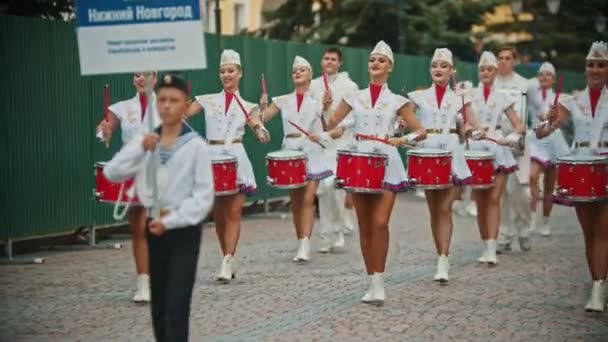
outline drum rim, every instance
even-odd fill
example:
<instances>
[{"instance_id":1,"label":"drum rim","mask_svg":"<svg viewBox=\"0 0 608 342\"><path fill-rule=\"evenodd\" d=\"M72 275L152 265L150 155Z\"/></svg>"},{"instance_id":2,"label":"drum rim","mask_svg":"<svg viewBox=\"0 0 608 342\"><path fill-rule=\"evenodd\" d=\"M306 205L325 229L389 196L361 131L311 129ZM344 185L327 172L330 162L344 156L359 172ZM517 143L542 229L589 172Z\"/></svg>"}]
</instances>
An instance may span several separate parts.
<instances>
[{"instance_id":1,"label":"drum rim","mask_svg":"<svg viewBox=\"0 0 608 342\"><path fill-rule=\"evenodd\" d=\"M344 186L339 189L342 189L346 191L350 191L360 193L377 194L381 193L386 189L382 188L378 189L373 189L358 187L357 187Z\"/></svg>"},{"instance_id":2,"label":"drum rim","mask_svg":"<svg viewBox=\"0 0 608 342\"><path fill-rule=\"evenodd\" d=\"M295 189L305 187L307 183L307 181L304 181L306 182L296 184L286 185L280 185L268 184L272 187L278 189Z\"/></svg>"},{"instance_id":3,"label":"drum rim","mask_svg":"<svg viewBox=\"0 0 608 342\"><path fill-rule=\"evenodd\" d=\"M493 183L491 184L476 184L478 185L472 184L467 185L472 189L489 189L494 187L496 185Z\"/></svg>"},{"instance_id":4,"label":"drum rim","mask_svg":"<svg viewBox=\"0 0 608 342\"><path fill-rule=\"evenodd\" d=\"M581 165L602 164L608 164L608 157L602 156L592 156L595 157L599 157L598 159L588 160L583 160L565 159L562 157L557 158L557 160L556 164L560 164Z\"/></svg>"},{"instance_id":5,"label":"drum rim","mask_svg":"<svg viewBox=\"0 0 608 342\"><path fill-rule=\"evenodd\" d=\"M560 199L567 200L573 202L597 202L601 201L608 200L608 194L603 196L581 197L583 196L573 196L563 195L556 192L555 193L554 191L553 196Z\"/></svg>"},{"instance_id":6,"label":"drum rim","mask_svg":"<svg viewBox=\"0 0 608 342\"><path fill-rule=\"evenodd\" d=\"M301 151L287 150L278 150L280 151L275 151L269 152L266 154L265 159L270 160L296 160L307 159L307 154ZM299 155L287 156L271 156L270 154L278 152L284 152L282 151L294 152L292 153L297 154Z\"/></svg>"},{"instance_id":7,"label":"drum rim","mask_svg":"<svg viewBox=\"0 0 608 342\"><path fill-rule=\"evenodd\" d=\"M212 156L211 161L212 159L212 164L217 163L225 162L238 161L238 159L236 156L228 155L214 155L216 156ZM218 157L223 158L225 159L214 159L214 157Z\"/></svg>"},{"instance_id":8,"label":"drum rim","mask_svg":"<svg viewBox=\"0 0 608 342\"><path fill-rule=\"evenodd\" d=\"M431 157L452 157L452 152L448 150L435 149L427 148L420 148L416 149L412 149L407 151L407 155ZM434 153L422 153L420 152L426 150L437 151Z\"/></svg>"},{"instance_id":9,"label":"drum rim","mask_svg":"<svg viewBox=\"0 0 608 342\"><path fill-rule=\"evenodd\" d=\"M100 167L98 166L104 167L110 162L108 161L98 161L94 163L94 167Z\"/></svg>"},{"instance_id":10,"label":"drum rim","mask_svg":"<svg viewBox=\"0 0 608 342\"><path fill-rule=\"evenodd\" d=\"M493 153L489 151L483 151L469 150L465 150L463 154L464 154L465 159L470 160L494 160L495 158L495 153ZM477 155L467 155L468 152L470 152L486 154L485 156Z\"/></svg>"},{"instance_id":11,"label":"drum rim","mask_svg":"<svg viewBox=\"0 0 608 342\"><path fill-rule=\"evenodd\" d=\"M218 196L224 196L233 195L239 193L239 189L237 188L238 189L223 191L215 191L215 195Z\"/></svg>"},{"instance_id":12,"label":"drum rim","mask_svg":"<svg viewBox=\"0 0 608 342\"><path fill-rule=\"evenodd\" d=\"M438 190L450 188L454 185L450 183L449 184L437 185L413 185L413 187L417 189L430 190Z\"/></svg>"},{"instance_id":13,"label":"drum rim","mask_svg":"<svg viewBox=\"0 0 608 342\"><path fill-rule=\"evenodd\" d=\"M386 154L374 152L351 151L349 150L339 150L338 149L337 154L338 155L342 154L352 156L370 157L375 157L385 159L389 158Z\"/></svg>"},{"instance_id":14,"label":"drum rim","mask_svg":"<svg viewBox=\"0 0 608 342\"><path fill-rule=\"evenodd\" d=\"M96 195L95 201L102 203L109 204L117 204L123 206L127 206L125 205L129 204L129 206L143 206L143 205L139 200L130 202L118 201L106 200L99 198L98 199Z\"/></svg>"}]
</instances>

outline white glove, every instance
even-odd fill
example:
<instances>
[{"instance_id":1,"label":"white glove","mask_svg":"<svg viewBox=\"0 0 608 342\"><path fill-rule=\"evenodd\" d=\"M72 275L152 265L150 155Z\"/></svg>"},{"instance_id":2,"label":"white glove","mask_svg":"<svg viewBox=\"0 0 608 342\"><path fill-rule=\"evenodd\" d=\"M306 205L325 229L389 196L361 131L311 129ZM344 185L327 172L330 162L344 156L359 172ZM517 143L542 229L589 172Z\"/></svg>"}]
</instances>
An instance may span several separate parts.
<instances>
[{"instance_id":1,"label":"white glove","mask_svg":"<svg viewBox=\"0 0 608 342\"><path fill-rule=\"evenodd\" d=\"M258 126L255 131L257 139L262 142L264 143L268 143L266 142L270 141L270 135L268 130L263 126Z\"/></svg>"},{"instance_id":2,"label":"white glove","mask_svg":"<svg viewBox=\"0 0 608 342\"><path fill-rule=\"evenodd\" d=\"M480 130L474 130L471 136L473 140L480 140L482 137L484 132Z\"/></svg>"},{"instance_id":3,"label":"white glove","mask_svg":"<svg viewBox=\"0 0 608 342\"><path fill-rule=\"evenodd\" d=\"M521 135L517 133L511 133L505 137L505 140L511 145L517 145L519 142L521 138Z\"/></svg>"},{"instance_id":4,"label":"white glove","mask_svg":"<svg viewBox=\"0 0 608 342\"><path fill-rule=\"evenodd\" d=\"M96 137L101 141L104 141L103 131L100 129L98 129L96 133Z\"/></svg>"},{"instance_id":5,"label":"white glove","mask_svg":"<svg viewBox=\"0 0 608 342\"><path fill-rule=\"evenodd\" d=\"M418 133L412 132L414 133L410 133L404 136L405 140L405 143L409 145L416 145L417 142L416 139L419 135Z\"/></svg>"},{"instance_id":6,"label":"white glove","mask_svg":"<svg viewBox=\"0 0 608 342\"><path fill-rule=\"evenodd\" d=\"M322 144L326 146L333 140L328 132L324 132L318 135L320 139Z\"/></svg>"}]
</instances>

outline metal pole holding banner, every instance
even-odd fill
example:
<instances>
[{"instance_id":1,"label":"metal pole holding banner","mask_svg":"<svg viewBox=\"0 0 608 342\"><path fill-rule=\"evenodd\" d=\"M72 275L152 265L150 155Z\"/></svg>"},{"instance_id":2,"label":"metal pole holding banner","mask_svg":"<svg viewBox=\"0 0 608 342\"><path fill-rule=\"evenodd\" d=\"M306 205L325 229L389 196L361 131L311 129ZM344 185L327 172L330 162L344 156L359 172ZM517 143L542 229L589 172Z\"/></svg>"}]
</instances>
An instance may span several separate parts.
<instances>
[{"instance_id":1,"label":"metal pole holding banner","mask_svg":"<svg viewBox=\"0 0 608 342\"><path fill-rule=\"evenodd\" d=\"M220 0L215 0L215 10L214 8L215 15L216 33L221 35L221 15Z\"/></svg>"}]
</instances>

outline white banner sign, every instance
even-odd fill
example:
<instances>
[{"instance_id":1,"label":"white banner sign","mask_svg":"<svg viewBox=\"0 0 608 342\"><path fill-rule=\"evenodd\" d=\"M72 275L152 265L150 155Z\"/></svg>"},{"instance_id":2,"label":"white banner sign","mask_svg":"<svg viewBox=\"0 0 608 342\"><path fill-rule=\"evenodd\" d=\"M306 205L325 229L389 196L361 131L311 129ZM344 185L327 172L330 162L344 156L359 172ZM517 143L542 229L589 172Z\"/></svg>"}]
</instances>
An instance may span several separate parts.
<instances>
[{"instance_id":1,"label":"white banner sign","mask_svg":"<svg viewBox=\"0 0 608 342\"><path fill-rule=\"evenodd\" d=\"M77 32L81 72L84 75L136 72L146 70L185 70L206 68L206 55L198 0L76 0L78 25Z\"/></svg>"}]
</instances>

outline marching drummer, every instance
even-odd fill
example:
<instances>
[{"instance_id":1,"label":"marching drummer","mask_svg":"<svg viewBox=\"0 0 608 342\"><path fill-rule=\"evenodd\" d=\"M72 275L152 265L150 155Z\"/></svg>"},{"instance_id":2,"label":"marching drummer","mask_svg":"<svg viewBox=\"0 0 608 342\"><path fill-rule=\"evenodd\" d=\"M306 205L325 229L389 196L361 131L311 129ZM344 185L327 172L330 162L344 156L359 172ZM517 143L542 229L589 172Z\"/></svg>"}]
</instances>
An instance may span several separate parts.
<instances>
[{"instance_id":1,"label":"marching drummer","mask_svg":"<svg viewBox=\"0 0 608 342\"><path fill-rule=\"evenodd\" d=\"M243 144L243 136L245 132L245 127L249 126L261 142L267 143L270 137L268 132L260 121L257 105L244 101L239 92L239 85L242 74L240 54L233 50L224 50L220 58L219 77L223 87L221 92L212 94L197 96L189 111L189 117L203 110L204 112L206 134L212 155L216 156L234 156L237 160L237 193L217 196L213 209L213 215L218 238L223 255L223 259L215 280L223 282L229 282L236 276L236 262L235 255L240 235L242 210L246 197L254 195L258 191L252 166Z\"/></svg>"},{"instance_id":2,"label":"marching drummer","mask_svg":"<svg viewBox=\"0 0 608 342\"><path fill-rule=\"evenodd\" d=\"M369 279L369 287L362 299L364 303L382 305L385 300L384 278L389 242L389 222L397 192L406 190L409 186L405 169L396 146L406 143L411 144L418 140L424 139L426 135L415 116L413 107L407 98L395 94L388 88L387 80L394 67L394 58L391 48L383 41L379 41L369 56L368 67L370 79L369 87L344 98L328 121L329 128L337 127L350 113L355 135L363 134L371 140L362 140L355 143L356 152L384 154L388 160L384 178L384 190L381 194L353 193L353 198L358 219L362 254ZM414 133L400 138L389 138L393 133L397 118L402 118Z\"/></svg>"},{"instance_id":3,"label":"marching drummer","mask_svg":"<svg viewBox=\"0 0 608 342\"><path fill-rule=\"evenodd\" d=\"M604 89L608 70L608 46L602 42L594 42L586 58L585 72L587 87L573 96L560 98L558 108L552 108L551 118L548 124L541 125L537 130L537 138L545 138L560 128L560 123L569 118L573 120L574 126L574 146L576 150L576 155L583 160L593 155L608 155L608 103ZM590 297L585 307L586 311L604 311L606 298L608 292L606 280L608 273L608 200L604 200L575 203L577 217L582 229L585 241L586 260L592 277L592 285Z\"/></svg>"},{"instance_id":4,"label":"marching drummer","mask_svg":"<svg viewBox=\"0 0 608 342\"><path fill-rule=\"evenodd\" d=\"M107 120L102 120L97 129L104 141L108 144L114 131L120 126L123 146L130 142L136 135L149 132L149 120L152 120L152 127L160 126L160 119L156 107L156 95L151 91L156 83L157 75L155 71L133 73L133 84L136 90L136 94L133 98L115 103L109 107ZM132 300L136 302L150 302L149 268L148 261L148 247L145 233L146 219L146 212L142 206L131 204L128 210L128 222L131 229L132 245L137 275L137 288ZM150 89L148 95L146 89Z\"/></svg>"},{"instance_id":5,"label":"marching drummer","mask_svg":"<svg viewBox=\"0 0 608 342\"><path fill-rule=\"evenodd\" d=\"M344 233L351 233L356 223L352 202L352 196L343 190L336 189L333 183L334 177L329 177L319 183L318 195L319 201L319 229L323 244L318 251L322 253L330 252L334 249L344 247ZM330 47L323 54L321 63L324 75L313 80L310 87L311 93L320 104L326 102L330 105L323 113L323 119L327 122L331 113L335 110L343 98L357 91L358 87L349 77L348 72L338 72L342 62L342 53L338 48ZM346 148L353 140L351 131L346 129L344 134L328 143L324 150L327 159L330 163L335 174L337 165L336 158L337 151Z\"/></svg>"},{"instance_id":6,"label":"marching drummer","mask_svg":"<svg viewBox=\"0 0 608 342\"><path fill-rule=\"evenodd\" d=\"M529 181L529 158L518 158L518 172L507 176L506 190L503 194L501 209L501 220L497 250L498 254L512 251L511 242L514 237L518 237L520 248L523 252L531 250L530 233L532 215L529 203L529 199L522 181ZM515 72L514 68L518 57L515 47L506 46L499 49L497 54L498 62L498 75L494 83L494 91L502 91L511 94L517 93L516 108L522 107L518 105L523 101L523 95L529 87L529 81ZM508 134L514 131L507 116L503 116L500 124L504 133ZM527 113L517 112L522 116ZM521 122L526 125L525 119Z\"/></svg>"},{"instance_id":7,"label":"marching drummer","mask_svg":"<svg viewBox=\"0 0 608 342\"><path fill-rule=\"evenodd\" d=\"M541 226L539 231L541 235L546 236L550 235L549 217L553 206L553 193L556 177L556 172L555 165L557 158L568 153L568 147L560 128L548 137L542 139L538 139L532 130L528 136L528 140L530 144L530 158L531 162L530 175L530 195L531 193L530 205L534 215L539 197L539 180L541 173L544 174L543 183L542 199L543 205L543 217ZM552 89L555 82L556 75L554 66L550 62L545 62L540 67L537 74L537 82L532 83L527 91L528 105L528 110L531 117L532 127L536 126L541 122L547 120L550 107L553 103L555 98L555 94Z\"/></svg>"},{"instance_id":8,"label":"marching drummer","mask_svg":"<svg viewBox=\"0 0 608 342\"><path fill-rule=\"evenodd\" d=\"M481 238L484 245L483 253L478 260L480 263L497 264L496 245L500 221L500 208L501 198L505 188L507 176L517 169L517 163L508 145L518 143L520 136L525 130L514 109L514 100L503 93L495 91L493 85L498 69L498 65L495 55L485 50L480 57L480 61L478 66L480 85L472 92L472 108L476 114L473 122L478 121L478 127L473 135L477 140L470 143L471 150L492 152L494 159L494 166L495 174L493 187L473 190L478 212L477 220ZM516 131L504 137L500 123L502 116L507 116Z\"/></svg>"},{"instance_id":9,"label":"marching drummer","mask_svg":"<svg viewBox=\"0 0 608 342\"><path fill-rule=\"evenodd\" d=\"M300 151L304 153L307 160L306 165L307 181L305 186L296 188L290 190L291 206L293 213L293 220L299 245L297 253L293 260L295 262L308 262L311 258L311 248L310 243L314 222L314 202L319 182L332 175L331 167L325 156L323 149L332 139L332 135L339 136L342 132L337 130L332 132L324 132L321 120L323 105L314 98L309 89L313 73L310 63L300 56L296 56L292 66L292 78L295 92L273 98L272 104L268 105L267 95L263 94L260 101L261 107L266 109L262 112L262 121L266 122L270 120L280 112L283 124L284 137L282 145L282 150ZM325 101L327 106L329 101Z\"/></svg>"},{"instance_id":10,"label":"marching drummer","mask_svg":"<svg viewBox=\"0 0 608 342\"><path fill-rule=\"evenodd\" d=\"M201 223L210 210L213 202L213 179L207 143L183 121L191 104L186 81L172 75L163 75L157 90L158 110L162 119L162 125L149 134L138 134L110 161L104 171L108 179L118 182L135 176L136 192L144 207L149 210L150 220L147 225L146 237L148 241L150 271L152 324L156 341L188 341L191 298L199 256L202 230Z\"/></svg>"},{"instance_id":11,"label":"marching drummer","mask_svg":"<svg viewBox=\"0 0 608 342\"><path fill-rule=\"evenodd\" d=\"M411 92L409 96L420 111L422 123L426 129L428 135L427 139L417 145L423 148L430 148L451 151L452 161L452 178L454 186L450 186L446 189L425 190L425 195L431 218L431 228L438 256L437 269L433 280L444 283L448 281L449 261L449 252L453 228L452 213L452 203L459 195L459 186L468 184L471 180L471 174L463 154L465 148L460 144L456 123L459 112L466 108L465 114L470 116L470 99L458 96L447 86L454 71L452 53L448 48L437 48L432 58L430 72L433 84L428 89Z\"/></svg>"}]
</instances>

